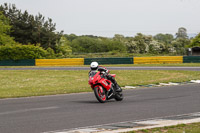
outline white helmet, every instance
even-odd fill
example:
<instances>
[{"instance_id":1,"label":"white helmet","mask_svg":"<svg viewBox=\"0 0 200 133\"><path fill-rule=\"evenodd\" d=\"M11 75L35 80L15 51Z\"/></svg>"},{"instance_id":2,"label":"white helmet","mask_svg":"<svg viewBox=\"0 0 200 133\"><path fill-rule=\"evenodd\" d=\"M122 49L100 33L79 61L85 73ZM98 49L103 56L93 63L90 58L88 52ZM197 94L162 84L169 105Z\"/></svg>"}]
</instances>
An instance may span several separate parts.
<instances>
[{"instance_id":1,"label":"white helmet","mask_svg":"<svg viewBox=\"0 0 200 133\"><path fill-rule=\"evenodd\" d=\"M90 66L91 68L91 70L97 70L98 66L98 63L96 62L92 62Z\"/></svg>"}]
</instances>

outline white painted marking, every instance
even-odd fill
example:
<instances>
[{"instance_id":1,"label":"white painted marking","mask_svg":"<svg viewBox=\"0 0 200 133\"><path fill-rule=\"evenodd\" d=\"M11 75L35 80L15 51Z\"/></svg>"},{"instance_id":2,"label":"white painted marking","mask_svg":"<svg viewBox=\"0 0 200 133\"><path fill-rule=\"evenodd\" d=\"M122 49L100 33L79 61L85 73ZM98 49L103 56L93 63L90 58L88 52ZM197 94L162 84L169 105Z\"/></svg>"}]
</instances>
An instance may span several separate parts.
<instances>
[{"instance_id":1,"label":"white painted marking","mask_svg":"<svg viewBox=\"0 0 200 133\"><path fill-rule=\"evenodd\" d=\"M200 118L196 118L198 119L183 120L159 120L158 119L157 124L144 127L134 128L121 129L117 130L109 131L102 131L98 133L119 133L124 132L135 131L145 129L157 128L162 127L171 126L181 124L188 124L193 123L200 122ZM146 122L138 122L138 124L147 124L152 122L144 121Z\"/></svg>"},{"instance_id":2,"label":"white painted marking","mask_svg":"<svg viewBox=\"0 0 200 133\"><path fill-rule=\"evenodd\" d=\"M125 88L130 89L136 88L137 87L131 86L125 86Z\"/></svg>"},{"instance_id":3,"label":"white painted marking","mask_svg":"<svg viewBox=\"0 0 200 133\"><path fill-rule=\"evenodd\" d=\"M170 85L178 85L180 84L176 83L169 82Z\"/></svg>"},{"instance_id":4,"label":"white painted marking","mask_svg":"<svg viewBox=\"0 0 200 133\"><path fill-rule=\"evenodd\" d=\"M200 83L200 80L191 80L191 82L196 83Z\"/></svg>"},{"instance_id":5,"label":"white painted marking","mask_svg":"<svg viewBox=\"0 0 200 133\"><path fill-rule=\"evenodd\" d=\"M1 112L0 111L0 115L5 115L19 113L23 113L33 111L38 111L45 110L49 110L59 108L57 106L54 106L50 107L36 108L26 109L13 111Z\"/></svg>"},{"instance_id":6,"label":"white painted marking","mask_svg":"<svg viewBox=\"0 0 200 133\"><path fill-rule=\"evenodd\" d=\"M169 86L171 84L161 83L160 84L160 85L167 86Z\"/></svg>"}]
</instances>

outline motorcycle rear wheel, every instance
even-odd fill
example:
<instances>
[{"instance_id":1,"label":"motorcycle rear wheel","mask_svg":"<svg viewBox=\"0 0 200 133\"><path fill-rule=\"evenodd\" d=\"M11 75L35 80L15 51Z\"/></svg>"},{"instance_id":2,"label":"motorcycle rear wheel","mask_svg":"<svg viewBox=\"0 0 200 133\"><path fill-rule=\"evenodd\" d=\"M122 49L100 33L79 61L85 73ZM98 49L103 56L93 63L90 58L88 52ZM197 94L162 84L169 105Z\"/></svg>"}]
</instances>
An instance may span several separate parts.
<instances>
[{"instance_id":1,"label":"motorcycle rear wheel","mask_svg":"<svg viewBox=\"0 0 200 133\"><path fill-rule=\"evenodd\" d=\"M97 99L100 103L105 103L107 99L107 97L104 89L102 87L102 91L101 93L101 88L99 87L95 87L94 89L94 93Z\"/></svg>"},{"instance_id":2,"label":"motorcycle rear wheel","mask_svg":"<svg viewBox=\"0 0 200 133\"><path fill-rule=\"evenodd\" d=\"M118 101L122 101L124 97L123 98L123 93L121 92L117 92L115 95L115 100Z\"/></svg>"}]
</instances>

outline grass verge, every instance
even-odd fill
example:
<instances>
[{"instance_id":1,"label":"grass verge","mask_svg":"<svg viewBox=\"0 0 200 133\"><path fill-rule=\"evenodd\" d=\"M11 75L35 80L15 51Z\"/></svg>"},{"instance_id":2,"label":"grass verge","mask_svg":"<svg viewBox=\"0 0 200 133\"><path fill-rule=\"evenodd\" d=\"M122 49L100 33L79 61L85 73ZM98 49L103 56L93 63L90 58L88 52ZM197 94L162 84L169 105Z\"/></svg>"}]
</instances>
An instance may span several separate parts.
<instances>
[{"instance_id":1,"label":"grass verge","mask_svg":"<svg viewBox=\"0 0 200 133\"><path fill-rule=\"evenodd\" d=\"M88 71L82 70L71 71L63 70L0 70L0 98L6 98L36 96L47 95L64 94L71 93L88 92L92 91L88 83ZM163 70L131 70L133 71L127 70L114 70L110 72L117 74L116 79L121 86L130 85L138 85L155 84L161 82L165 83L166 82L181 82L188 81L194 79L200 79L200 71L183 71L167 70L169 71Z\"/></svg>"},{"instance_id":2,"label":"grass verge","mask_svg":"<svg viewBox=\"0 0 200 133\"><path fill-rule=\"evenodd\" d=\"M152 54L148 53L144 54L143 52L143 54L133 53L127 53L115 51L111 51L109 52L93 53L74 53L71 55L68 56L71 58L96 58L101 57L99 58L105 57L103 58L108 57L108 58L115 57L148 57L163 56L182 56L184 55L170 54Z\"/></svg>"},{"instance_id":3,"label":"grass verge","mask_svg":"<svg viewBox=\"0 0 200 133\"><path fill-rule=\"evenodd\" d=\"M194 123L190 124L182 124L174 126L165 127L159 128L148 129L136 131L127 132L130 133L200 133L200 123Z\"/></svg>"},{"instance_id":4,"label":"grass verge","mask_svg":"<svg viewBox=\"0 0 200 133\"><path fill-rule=\"evenodd\" d=\"M180 63L176 64L114 64L104 65L102 66L111 67L163 67L161 66L166 67L170 66L173 67L200 67L200 63ZM0 68L36 68L51 67L89 67L89 65L79 65L75 66L71 65L72 66L68 65L70 66L0 66Z\"/></svg>"},{"instance_id":5,"label":"grass verge","mask_svg":"<svg viewBox=\"0 0 200 133\"><path fill-rule=\"evenodd\" d=\"M105 66L118 67L163 67L161 66L166 67L170 67L168 66L175 67L200 67L200 63L179 63L175 64L125 64L111 65L107 65Z\"/></svg>"}]
</instances>

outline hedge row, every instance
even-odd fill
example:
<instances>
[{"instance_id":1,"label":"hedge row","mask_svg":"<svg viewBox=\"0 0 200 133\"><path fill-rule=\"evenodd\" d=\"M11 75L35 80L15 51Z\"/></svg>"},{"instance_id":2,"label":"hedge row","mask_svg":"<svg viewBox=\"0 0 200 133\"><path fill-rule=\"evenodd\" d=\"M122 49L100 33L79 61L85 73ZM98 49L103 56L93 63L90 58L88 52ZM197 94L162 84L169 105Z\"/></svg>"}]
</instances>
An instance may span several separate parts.
<instances>
[{"instance_id":1,"label":"hedge row","mask_svg":"<svg viewBox=\"0 0 200 133\"><path fill-rule=\"evenodd\" d=\"M38 59L45 58L48 54L48 52L40 47L39 46L27 45L18 45L10 46L12 45L7 45L5 46L0 46L0 60L13 60L30 59Z\"/></svg>"}]
</instances>

